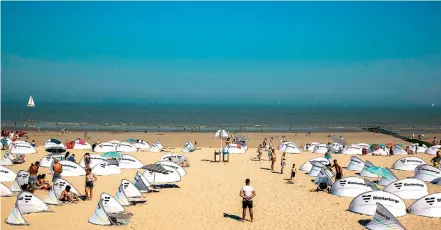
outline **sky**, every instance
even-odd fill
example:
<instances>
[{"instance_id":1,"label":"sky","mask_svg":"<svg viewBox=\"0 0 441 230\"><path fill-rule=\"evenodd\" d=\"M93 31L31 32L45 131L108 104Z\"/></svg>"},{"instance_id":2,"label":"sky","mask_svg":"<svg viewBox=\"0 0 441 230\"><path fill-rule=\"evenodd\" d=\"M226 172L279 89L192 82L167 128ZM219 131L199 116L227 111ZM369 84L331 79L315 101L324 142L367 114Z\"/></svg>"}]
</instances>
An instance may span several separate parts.
<instances>
[{"instance_id":1,"label":"sky","mask_svg":"<svg viewBox=\"0 0 441 230\"><path fill-rule=\"evenodd\" d=\"M441 2L179 2L1 2L1 78L2 101L26 101L31 94L37 101L72 102L148 102L152 101L175 102L241 102L359 104L426 104L441 103Z\"/></svg>"}]
</instances>

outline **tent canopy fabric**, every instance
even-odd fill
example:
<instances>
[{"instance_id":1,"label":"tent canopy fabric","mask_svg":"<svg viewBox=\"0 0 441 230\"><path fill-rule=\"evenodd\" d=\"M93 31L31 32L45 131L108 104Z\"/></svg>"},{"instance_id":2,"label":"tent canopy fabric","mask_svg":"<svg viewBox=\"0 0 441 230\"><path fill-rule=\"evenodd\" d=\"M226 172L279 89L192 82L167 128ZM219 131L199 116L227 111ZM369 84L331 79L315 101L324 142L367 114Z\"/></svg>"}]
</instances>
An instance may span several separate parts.
<instances>
[{"instance_id":1,"label":"tent canopy fabric","mask_svg":"<svg viewBox=\"0 0 441 230\"><path fill-rule=\"evenodd\" d=\"M102 157L111 158L117 158L121 157L121 154L117 152L107 152L103 154Z\"/></svg>"},{"instance_id":2,"label":"tent canopy fabric","mask_svg":"<svg viewBox=\"0 0 441 230\"><path fill-rule=\"evenodd\" d=\"M161 166L163 165L155 164L148 164L150 165L146 165L141 168L144 169L145 169L152 172L160 173L164 174L168 174L168 170L163 167Z\"/></svg>"},{"instance_id":3,"label":"tent canopy fabric","mask_svg":"<svg viewBox=\"0 0 441 230\"><path fill-rule=\"evenodd\" d=\"M61 144L61 141L60 141L56 139L50 139L50 142L57 144Z\"/></svg>"}]
</instances>

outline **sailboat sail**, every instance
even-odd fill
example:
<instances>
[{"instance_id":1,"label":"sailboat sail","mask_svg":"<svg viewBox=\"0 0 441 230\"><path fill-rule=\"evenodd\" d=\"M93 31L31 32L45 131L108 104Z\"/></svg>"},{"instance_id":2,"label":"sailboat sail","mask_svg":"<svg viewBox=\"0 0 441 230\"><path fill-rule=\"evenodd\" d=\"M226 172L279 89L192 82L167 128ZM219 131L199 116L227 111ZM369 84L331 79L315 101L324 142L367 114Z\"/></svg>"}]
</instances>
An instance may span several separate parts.
<instances>
[{"instance_id":1,"label":"sailboat sail","mask_svg":"<svg viewBox=\"0 0 441 230\"><path fill-rule=\"evenodd\" d=\"M32 96L30 96L27 106L30 107L35 107L35 104Z\"/></svg>"}]
</instances>

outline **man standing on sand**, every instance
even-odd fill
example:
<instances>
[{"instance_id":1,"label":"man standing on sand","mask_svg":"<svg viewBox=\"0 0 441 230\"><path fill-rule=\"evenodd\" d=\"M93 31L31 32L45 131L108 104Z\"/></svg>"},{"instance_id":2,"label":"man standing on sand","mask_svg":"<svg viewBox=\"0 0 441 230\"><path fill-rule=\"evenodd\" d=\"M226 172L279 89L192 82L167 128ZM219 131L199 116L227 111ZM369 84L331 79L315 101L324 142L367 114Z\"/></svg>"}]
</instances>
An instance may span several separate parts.
<instances>
[{"instance_id":1,"label":"man standing on sand","mask_svg":"<svg viewBox=\"0 0 441 230\"><path fill-rule=\"evenodd\" d=\"M246 209L248 208L250 213L251 223L253 220L253 212L252 207L253 209L253 203L252 199L256 196L256 193L253 187L251 186L250 185L250 179L246 179L245 183L246 185L242 187L241 191L240 192L240 197L244 198L243 199L242 203L243 213L242 218L242 222L244 222L246 215Z\"/></svg>"},{"instance_id":2,"label":"man standing on sand","mask_svg":"<svg viewBox=\"0 0 441 230\"><path fill-rule=\"evenodd\" d=\"M52 166L53 174L52 182L55 183L55 181L59 178L61 178L62 169L62 165L60 164L58 159L54 159L54 162Z\"/></svg>"},{"instance_id":3,"label":"man standing on sand","mask_svg":"<svg viewBox=\"0 0 441 230\"><path fill-rule=\"evenodd\" d=\"M28 170L29 174L29 180L28 178L30 189L30 190L32 193L36 190L36 186L39 167L39 162L37 161L34 163L32 163Z\"/></svg>"},{"instance_id":4,"label":"man standing on sand","mask_svg":"<svg viewBox=\"0 0 441 230\"><path fill-rule=\"evenodd\" d=\"M277 158L276 154L275 149L272 149L271 162L271 171L274 172L274 166L276 162L276 156Z\"/></svg>"},{"instance_id":5,"label":"man standing on sand","mask_svg":"<svg viewBox=\"0 0 441 230\"><path fill-rule=\"evenodd\" d=\"M331 168L334 167L336 172L335 180L338 180L342 178L343 174L342 168L338 163L336 159L332 162L335 164L331 166Z\"/></svg>"}]
</instances>

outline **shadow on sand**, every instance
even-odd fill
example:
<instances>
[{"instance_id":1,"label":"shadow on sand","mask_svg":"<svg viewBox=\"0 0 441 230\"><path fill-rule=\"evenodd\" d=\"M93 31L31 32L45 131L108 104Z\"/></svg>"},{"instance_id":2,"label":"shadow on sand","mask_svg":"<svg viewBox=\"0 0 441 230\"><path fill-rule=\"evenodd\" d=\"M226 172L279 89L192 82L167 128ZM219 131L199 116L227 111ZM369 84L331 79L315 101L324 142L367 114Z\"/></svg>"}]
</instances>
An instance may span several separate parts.
<instances>
[{"instance_id":1,"label":"shadow on sand","mask_svg":"<svg viewBox=\"0 0 441 230\"><path fill-rule=\"evenodd\" d=\"M372 220L368 219L361 219L363 220L359 220L358 223L363 226L365 226Z\"/></svg>"},{"instance_id":2,"label":"shadow on sand","mask_svg":"<svg viewBox=\"0 0 441 230\"><path fill-rule=\"evenodd\" d=\"M266 170L270 171L271 169L270 168L260 167L260 169Z\"/></svg>"},{"instance_id":3,"label":"shadow on sand","mask_svg":"<svg viewBox=\"0 0 441 230\"><path fill-rule=\"evenodd\" d=\"M213 163L217 161L215 161L206 159L202 159L200 160L204 162L208 162Z\"/></svg>"},{"instance_id":4,"label":"shadow on sand","mask_svg":"<svg viewBox=\"0 0 441 230\"><path fill-rule=\"evenodd\" d=\"M228 218L238 221L242 221L242 218L236 215L225 213L222 215L226 218Z\"/></svg>"},{"instance_id":5,"label":"shadow on sand","mask_svg":"<svg viewBox=\"0 0 441 230\"><path fill-rule=\"evenodd\" d=\"M181 188L177 185L175 184L165 184L161 185L154 185L153 188L156 189L172 188Z\"/></svg>"}]
</instances>

